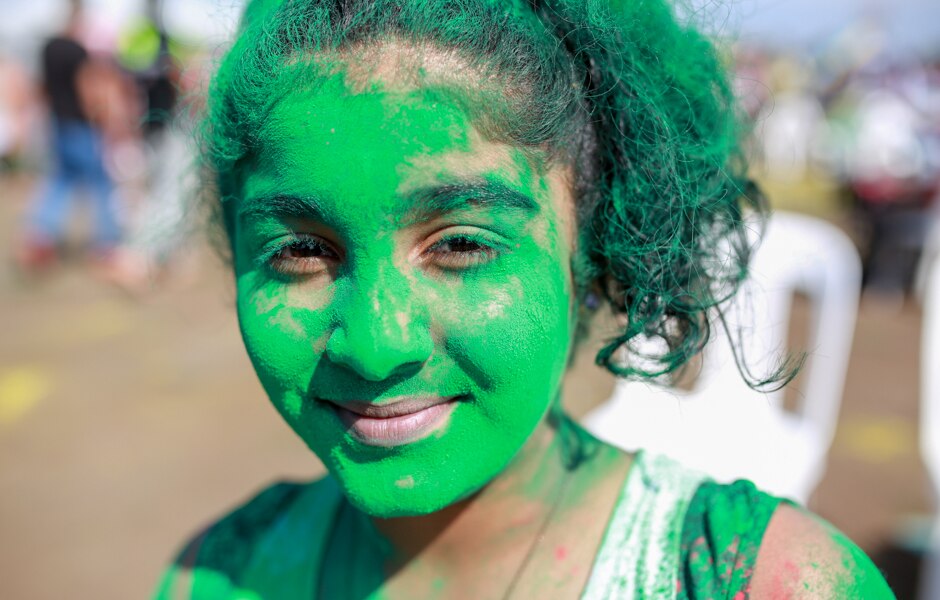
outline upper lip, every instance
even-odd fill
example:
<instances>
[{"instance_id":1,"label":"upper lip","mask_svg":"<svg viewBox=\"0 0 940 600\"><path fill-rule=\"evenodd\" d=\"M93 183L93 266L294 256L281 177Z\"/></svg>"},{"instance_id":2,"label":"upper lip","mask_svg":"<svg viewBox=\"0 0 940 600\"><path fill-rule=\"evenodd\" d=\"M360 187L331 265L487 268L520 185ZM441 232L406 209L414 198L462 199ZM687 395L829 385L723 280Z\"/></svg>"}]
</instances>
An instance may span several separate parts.
<instances>
[{"instance_id":1,"label":"upper lip","mask_svg":"<svg viewBox=\"0 0 940 600\"><path fill-rule=\"evenodd\" d=\"M457 396L443 397L406 397L398 398L378 404L360 401L341 401L324 399L324 401L364 417L370 418L385 419L398 417L416 413L427 409L433 406L455 400Z\"/></svg>"}]
</instances>

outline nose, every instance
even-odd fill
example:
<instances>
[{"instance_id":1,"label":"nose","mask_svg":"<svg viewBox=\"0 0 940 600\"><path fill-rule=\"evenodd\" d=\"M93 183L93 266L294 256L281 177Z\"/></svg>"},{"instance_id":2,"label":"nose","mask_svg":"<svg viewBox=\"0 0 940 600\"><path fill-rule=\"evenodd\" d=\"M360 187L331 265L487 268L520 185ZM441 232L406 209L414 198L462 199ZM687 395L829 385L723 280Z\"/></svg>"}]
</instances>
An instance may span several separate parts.
<instances>
[{"instance_id":1,"label":"nose","mask_svg":"<svg viewBox=\"0 0 940 600\"><path fill-rule=\"evenodd\" d=\"M348 282L347 287L337 297L338 324L331 334L326 346L326 354L330 361L342 366L368 381L382 381L405 372L418 369L431 357L433 346L426 312L417 300L406 277L393 267L369 276L360 276Z\"/></svg>"}]
</instances>

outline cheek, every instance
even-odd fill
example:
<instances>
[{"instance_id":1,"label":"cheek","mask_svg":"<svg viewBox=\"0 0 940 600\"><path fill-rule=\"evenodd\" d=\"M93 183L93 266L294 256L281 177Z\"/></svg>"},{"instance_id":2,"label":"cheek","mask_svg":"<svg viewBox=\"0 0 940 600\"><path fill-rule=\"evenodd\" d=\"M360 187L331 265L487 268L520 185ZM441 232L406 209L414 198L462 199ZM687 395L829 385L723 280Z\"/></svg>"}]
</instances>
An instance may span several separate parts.
<instances>
[{"instance_id":1,"label":"cheek","mask_svg":"<svg viewBox=\"0 0 940 600\"><path fill-rule=\"evenodd\" d=\"M565 271L554 264L538 268L530 264L528 269L509 276L503 274L501 283L470 282L456 294L453 303L459 309L443 313L443 332L447 353L471 375L483 390L514 392L529 390L542 396L553 396L566 364L570 345L570 285Z\"/></svg>"},{"instance_id":2,"label":"cheek","mask_svg":"<svg viewBox=\"0 0 940 600\"><path fill-rule=\"evenodd\" d=\"M329 330L329 312L326 308L332 296L332 286L318 288L311 285L285 287L271 284L254 286L253 275L244 275L238 278L237 309L242 336L248 353L263 386L275 404L284 404L285 392L306 390L313 372L325 348ZM301 407L278 406L291 412Z\"/></svg>"}]
</instances>

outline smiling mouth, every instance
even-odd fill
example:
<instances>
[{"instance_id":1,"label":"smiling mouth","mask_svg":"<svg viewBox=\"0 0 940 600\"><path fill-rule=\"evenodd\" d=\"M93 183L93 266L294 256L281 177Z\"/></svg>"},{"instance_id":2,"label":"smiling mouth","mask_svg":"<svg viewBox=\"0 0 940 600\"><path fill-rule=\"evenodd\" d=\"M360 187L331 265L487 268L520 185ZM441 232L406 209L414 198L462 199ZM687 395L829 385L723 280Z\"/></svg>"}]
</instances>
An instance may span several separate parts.
<instances>
[{"instance_id":1,"label":"smiling mouth","mask_svg":"<svg viewBox=\"0 0 940 600\"><path fill-rule=\"evenodd\" d=\"M445 425L448 421L460 397L435 397L407 398L379 405L363 402L340 402L326 401L335 412L346 427L349 434L362 443L373 446L389 447L414 442L424 438Z\"/></svg>"}]
</instances>

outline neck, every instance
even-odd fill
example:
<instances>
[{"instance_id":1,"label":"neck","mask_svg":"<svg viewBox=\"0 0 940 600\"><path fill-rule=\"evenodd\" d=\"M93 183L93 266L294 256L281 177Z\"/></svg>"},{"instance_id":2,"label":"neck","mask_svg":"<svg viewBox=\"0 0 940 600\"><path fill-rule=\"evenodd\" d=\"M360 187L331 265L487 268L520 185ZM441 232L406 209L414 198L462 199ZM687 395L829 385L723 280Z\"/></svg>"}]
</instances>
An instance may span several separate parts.
<instances>
[{"instance_id":1,"label":"neck","mask_svg":"<svg viewBox=\"0 0 940 600\"><path fill-rule=\"evenodd\" d=\"M424 560L430 560L430 554L448 560L474 554L465 549L490 546L494 539L505 538L508 529L523 535L539 525L545 517L546 512L557 500L557 494L561 483L570 470L570 459L565 444L564 428L559 425L558 420L551 418L542 422L519 453L501 474L477 494L437 512L426 515L373 520L377 530L389 542L395 561L404 564L421 554Z\"/></svg>"}]
</instances>

